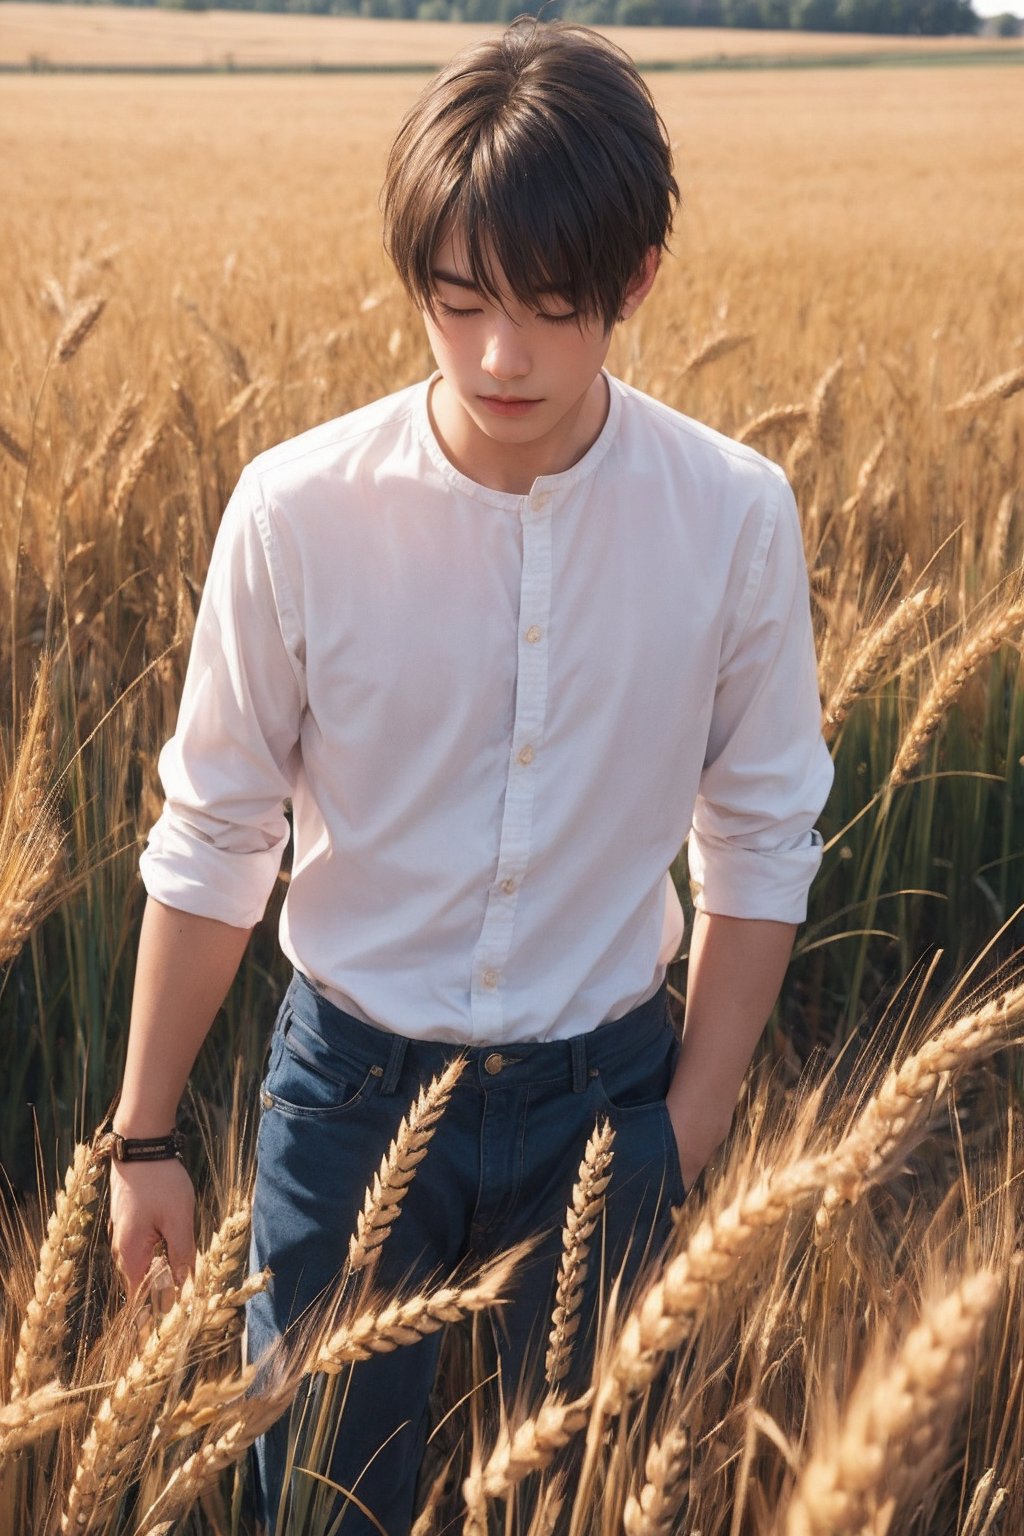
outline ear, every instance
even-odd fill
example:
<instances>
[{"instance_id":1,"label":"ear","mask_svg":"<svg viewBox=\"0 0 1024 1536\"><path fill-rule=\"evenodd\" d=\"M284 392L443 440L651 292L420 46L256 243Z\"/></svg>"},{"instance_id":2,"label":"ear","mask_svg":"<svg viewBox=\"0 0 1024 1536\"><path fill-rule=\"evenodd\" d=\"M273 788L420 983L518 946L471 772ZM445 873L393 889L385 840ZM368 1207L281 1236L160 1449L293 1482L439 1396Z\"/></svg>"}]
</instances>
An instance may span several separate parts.
<instances>
[{"instance_id":1,"label":"ear","mask_svg":"<svg viewBox=\"0 0 1024 1536\"><path fill-rule=\"evenodd\" d=\"M661 251L659 247L651 245L647 250L640 268L627 289L620 312L619 319L626 320L632 316L649 293L654 283L660 265Z\"/></svg>"}]
</instances>

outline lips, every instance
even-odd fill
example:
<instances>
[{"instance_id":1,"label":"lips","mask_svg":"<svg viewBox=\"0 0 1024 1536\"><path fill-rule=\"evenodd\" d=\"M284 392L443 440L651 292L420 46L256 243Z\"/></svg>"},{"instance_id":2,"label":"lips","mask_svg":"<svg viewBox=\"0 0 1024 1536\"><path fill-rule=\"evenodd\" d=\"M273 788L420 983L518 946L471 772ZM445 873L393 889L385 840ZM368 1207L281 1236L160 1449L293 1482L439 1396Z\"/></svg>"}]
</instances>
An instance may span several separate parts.
<instances>
[{"instance_id":1,"label":"lips","mask_svg":"<svg viewBox=\"0 0 1024 1536\"><path fill-rule=\"evenodd\" d=\"M518 397L486 396L478 396L481 403L494 413L509 416L523 415L542 402L538 399L529 399Z\"/></svg>"}]
</instances>

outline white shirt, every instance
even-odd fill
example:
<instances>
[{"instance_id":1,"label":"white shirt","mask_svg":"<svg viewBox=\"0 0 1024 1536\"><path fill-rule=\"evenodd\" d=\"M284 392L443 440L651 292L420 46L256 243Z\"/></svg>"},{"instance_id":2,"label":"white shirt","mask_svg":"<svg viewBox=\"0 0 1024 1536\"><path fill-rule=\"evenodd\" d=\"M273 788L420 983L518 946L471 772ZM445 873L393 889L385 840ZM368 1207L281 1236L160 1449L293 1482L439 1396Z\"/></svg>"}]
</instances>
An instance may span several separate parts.
<instances>
[{"instance_id":1,"label":"white shirt","mask_svg":"<svg viewBox=\"0 0 1024 1536\"><path fill-rule=\"evenodd\" d=\"M682 914L668 870L686 838L697 907L710 912L799 923L822 850L813 826L834 776L822 735L806 571L794 497L781 469L756 452L608 377L610 408L599 438L571 469L536 479L528 495L478 486L448 462L431 428L427 380L269 449L245 468L225 512L210 560L175 731L158 760L166 801L140 862L147 892L164 904L245 928L262 917L290 834L283 801L292 800L294 851L279 933L283 952L333 1000L355 1016L406 1035L468 1044L561 1039L621 1016L656 990L682 939Z\"/></svg>"}]
</instances>

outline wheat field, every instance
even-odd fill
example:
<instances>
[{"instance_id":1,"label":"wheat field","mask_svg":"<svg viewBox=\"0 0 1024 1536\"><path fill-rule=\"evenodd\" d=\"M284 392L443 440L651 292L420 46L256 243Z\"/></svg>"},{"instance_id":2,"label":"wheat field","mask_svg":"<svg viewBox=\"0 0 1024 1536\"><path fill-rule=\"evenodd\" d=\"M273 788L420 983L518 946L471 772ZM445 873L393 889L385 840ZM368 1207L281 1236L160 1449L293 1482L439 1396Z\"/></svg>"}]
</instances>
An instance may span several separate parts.
<instances>
[{"instance_id":1,"label":"wheat field","mask_svg":"<svg viewBox=\"0 0 1024 1536\"><path fill-rule=\"evenodd\" d=\"M1017 194L1024 141L1014 70L966 68L658 77L653 85L675 145L684 207L653 298L617 337L610 363L623 377L785 464L801 507L819 648L823 725L837 764L823 864L780 1003L744 1083L731 1134L679 1212L671 1245L642 1293L610 1299L589 1391L569 1401L557 1389L575 1288L600 1251L601 1193L615 1145L602 1123L567 1172L566 1244L546 1392L499 1425L472 1420L474 1331L506 1292L521 1253L420 1295L375 1297L365 1248L354 1242L336 1308L284 1349L273 1389L252 1396L238 1344L244 1300L266 1277L245 1275L255 1082L285 973L273 942L279 890L194 1072L185 1118L195 1126L201 1258L187 1284L122 1306L105 1238L105 1148L93 1136L120 1077L141 897L137 853L160 804L155 755L172 727L197 597L218 519L243 463L263 447L422 376L430 365L420 327L380 256L375 195L389 135L418 84L414 79L8 79L0 106L0 197L10 237L0 247L0 615L0 948L5 1065L0 1246L0 1532L26 1536L74 1532L252 1534L245 1449L312 1375L342 1378L353 1359L444 1329L437 1419L416 1530L612 1536L1011 1536L1024 1527L1021 1229L1021 907L1024 902L1024 726L1018 654L1024 630L1024 203ZM430 1139L408 1107L365 1218ZM425 1084L420 1122L441 1115L455 1083ZM685 962L669 973L680 1022ZM312 1515L293 1529L325 1536L329 1522Z\"/></svg>"}]
</instances>

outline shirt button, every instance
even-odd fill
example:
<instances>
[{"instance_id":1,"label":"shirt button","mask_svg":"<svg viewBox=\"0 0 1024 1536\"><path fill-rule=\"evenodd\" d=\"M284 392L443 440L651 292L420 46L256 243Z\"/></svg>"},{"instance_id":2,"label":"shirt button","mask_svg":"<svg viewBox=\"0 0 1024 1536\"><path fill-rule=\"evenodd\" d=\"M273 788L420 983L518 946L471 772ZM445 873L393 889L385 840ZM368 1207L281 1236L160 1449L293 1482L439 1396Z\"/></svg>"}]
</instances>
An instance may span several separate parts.
<instances>
[{"instance_id":1,"label":"shirt button","mask_svg":"<svg viewBox=\"0 0 1024 1536\"><path fill-rule=\"evenodd\" d=\"M501 890L506 894L511 894L515 891L517 883L515 879L510 877L503 880L501 884Z\"/></svg>"},{"instance_id":2,"label":"shirt button","mask_svg":"<svg viewBox=\"0 0 1024 1536\"><path fill-rule=\"evenodd\" d=\"M518 761L524 765L529 765L534 760L534 748L530 745L525 745L518 754Z\"/></svg>"},{"instance_id":3,"label":"shirt button","mask_svg":"<svg viewBox=\"0 0 1024 1536\"><path fill-rule=\"evenodd\" d=\"M483 972L482 980L485 986L492 989L496 987L498 983L498 974L496 970L489 968Z\"/></svg>"},{"instance_id":4,"label":"shirt button","mask_svg":"<svg viewBox=\"0 0 1024 1536\"><path fill-rule=\"evenodd\" d=\"M526 632L526 640L531 644L539 641L542 633L540 627L536 625L532 625Z\"/></svg>"}]
</instances>

